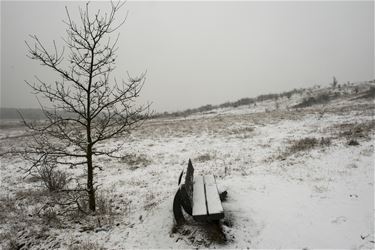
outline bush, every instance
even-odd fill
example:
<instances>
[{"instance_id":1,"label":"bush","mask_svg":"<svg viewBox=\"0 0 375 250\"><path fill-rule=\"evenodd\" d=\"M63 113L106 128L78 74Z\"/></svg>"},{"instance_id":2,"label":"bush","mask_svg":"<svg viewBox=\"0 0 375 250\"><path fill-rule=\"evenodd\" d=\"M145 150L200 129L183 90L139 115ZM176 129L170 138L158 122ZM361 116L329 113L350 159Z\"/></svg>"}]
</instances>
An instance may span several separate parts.
<instances>
[{"instance_id":1,"label":"bush","mask_svg":"<svg viewBox=\"0 0 375 250\"><path fill-rule=\"evenodd\" d=\"M351 139L348 143L349 146L355 146L359 145L358 141L353 139Z\"/></svg>"},{"instance_id":2,"label":"bush","mask_svg":"<svg viewBox=\"0 0 375 250\"><path fill-rule=\"evenodd\" d=\"M331 145L331 139L330 138L326 138L322 137L320 141L320 145L323 146L327 146Z\"/></svg>"},{"instance_id":3,"label":"bush","mask_svg":"<svg viewBox=\"0 0 375 250\"><path fill-rule=\"evenodd\" d=\"M373 87L369 87L371 88L366 92L368 95L368 97L373 98L375 97L375 87L371 86Z\"/></svg>"},{"instance_id":4,"label":"bush","mask_svg":"<svg viewBox=\"0 0 375 250\"><path fill-rule=\"evenodd\" d=\"M70 180L65 172L56 169L55 165L45 165L38 169L38 173L37 176L43 184L50 192L54 192L62 190L67 185Z\"/></svg>"},{"instance_id":5,"label":"bush","mask_svg":"<svg viewBox=\"0 0 375 250\"><path fill-rule=\"evenodd\" d=\"M318 146L323 147L325 147L331 145L331 139L322 137L320 140L311 137L307 137L302 139L291 141L289 146L286 149L284 153L281 153L278 157L284 160L285 160L285 158L291 155L299 152L306 151L310 150Z\"/></svg>"},{"instance_id":6,"label":"bush","mask_svg":"<svg viewBox=\"0 0 375 250\"><path fill-rule=\"evenodd\" d=\"M120 160L130 166L132 170L136 169L140 167L146 167L151 164L151 160L144 154L125 154Z\"/></svg>"},{"instance_id":7,"label":"bush","mask_svg":"<svg viewBox=\"0 0 375 250\"><path fill-rule=\"evenodd\" d=\"M315 138L311 138L307 137L309 138L304 138L299 140L293 141L289 148L288 148L291 153L295 153L301 151L305 151L314 148L317 144L318 146L318 140Z\"/></svg>"},{"instance_id":8,"label":"bush","mask_svg":"<svg viewBox=\"0 0 375 250\"><path fill-rule=\"evenodd\" d=\"M240 99L237 101L233 103L232 104L233 107L236 107L245 105L249 105L255 102L255 100L251 98L244 98Z\"/></svg>"},{"instance_id":9,"label":"bush","mask_svg":"<svg viewBox=\"0 0 375 250\"><path fill-rule=\"evenodd\" d=\"M211 160L215 158L215 156L213 156L208 153L203 153L205 154L202 154L195 158L196 161L201 162L206 162Z\"/></svg>"},{"instance_id":10,"label":"bush","mask_svg":"<svg viewBox=\"0 0 375 250\"><path fill-rule=\"evenodd\" d=\"M370 139L372 134L375 129L375 122L373 121L367 121L369 122L358 123L340 124L333 127L336 130L338 130L338 136L340 137L344 137L349 141L352 139L356 140L359 139Z\"/></svg>"},{"instance_id":11,"label":"bush","mask_svg":"<svg viewBox=\"0 0 375 250\"><path fill-rule=\"evenodd\" d=\"M356 98L357 99L375 98L375 87L372 86L368 89L370 90L365 91L362 95ZM358 88L356 88L356 93L358 93Z\"/></svg>"},{"instance_id":12,"label":"bush","mask_svg":"<svg viewBox=\"0 0 375 250\"><path fill-rule=\"evenodd\" d=\"M259 102L262 102L263 101L275 99L276 101L279 97L279 94L263 94L265 95L260 95L255 99Z\"/></svg>"},{"instance_id":13,"label":"bush","mask_svg":"<svg viewBox=\"0 0 375 250\"><path fill-rule=\"evenodd\" d=\"M302 102L292 107L297 108L303 108L318 104L323 104L328 103L331 99L331 97L327 94L323 93L315 97L312 97L304 98Z\"/></svg>"}]
</instances>

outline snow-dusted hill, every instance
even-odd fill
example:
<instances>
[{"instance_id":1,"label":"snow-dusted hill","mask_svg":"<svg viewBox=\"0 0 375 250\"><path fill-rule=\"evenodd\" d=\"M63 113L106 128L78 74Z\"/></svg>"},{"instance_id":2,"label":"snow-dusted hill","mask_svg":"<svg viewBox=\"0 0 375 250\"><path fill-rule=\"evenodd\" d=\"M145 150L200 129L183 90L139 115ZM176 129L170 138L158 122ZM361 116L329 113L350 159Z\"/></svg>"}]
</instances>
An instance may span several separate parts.
<instances>
[{"instance_id":1,"label":"snow-dusted hill","mask_svg":"<svg viewBox=\"0 0 375 250\"><path fill-rule=\"evenodd\" d=\"M97 175L104 214L94 218L88 217L67 218L45 213L38 217L37 213L47 199L46 192L34 178L25 178L22 169L28 165L21 159L8 155L1 155L0 226L0 246L6 249L10 247L22 247L26 249L103 249L154 248L192 248L199 247L222 248L336 248L374 249L374 100L371 96L373 83L348 84L339 88L312 88L288 97L283 97L234 108L215 109L205 113L197 113L187 117L151 119L127 138L111 141L101 147L112 148L126 140L122 152L123 160L110 160L103 157L95 160L98 166ZM179 229L174 225L172 203L180 172L186 165L191 157L197 174L215 174L220 189L228 191L228 199L223 203L225 218L218 227L190 222ZM0 131L1 154L12 146L19 146L29 139L21 127L4 126ZM82 179L83 170L71 168L65 171ZM297 106L305 101L306 107Z\"/></svg>"}]
</instances>

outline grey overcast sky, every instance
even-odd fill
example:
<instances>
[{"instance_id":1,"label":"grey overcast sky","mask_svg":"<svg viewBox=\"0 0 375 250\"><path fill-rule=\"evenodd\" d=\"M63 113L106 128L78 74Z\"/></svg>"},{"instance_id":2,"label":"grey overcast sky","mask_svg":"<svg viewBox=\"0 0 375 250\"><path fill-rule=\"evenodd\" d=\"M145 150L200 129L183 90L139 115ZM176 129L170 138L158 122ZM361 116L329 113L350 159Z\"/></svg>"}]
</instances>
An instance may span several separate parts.
<instances>
[{"instance_id":1,"label":"grey overcast sky","mask_svg":"<svg viewBox=\"0 0 375 250\"><path fill-rule=\"evenodd\" d=\"M139 101L143 103L150 101L156 111L174 111L209 104L215 104L268 93L275 93L296 88L312 86L316 84L327 85L335 75L339 82L369 80L374 78L374 1L362 2L358 1L264 2L243 1L239 2L203 2L199 1L191 2L170 1L136 2L129 1L119 14L123 16L129 11L127 22L120 28L119 55L115 77L126 77L126 71L132 74L137 74L147 69L147 80ZM21 1L13 2L1 1L1 107L39 107L36 100L23 80L33 80L33 76L37 75L44 80L53 80L55 75L27 57L24 40L28 40L28 34L37 34L46 44L51 45L54 39L58 45L63 45L60 38L65 35L65 27L62 21L65 17L65 5L73 13L77 13L77 7L84 2L40 1ZM92 2L92 8L108 8L109 2Z\"/></svg>"}]
</instances>

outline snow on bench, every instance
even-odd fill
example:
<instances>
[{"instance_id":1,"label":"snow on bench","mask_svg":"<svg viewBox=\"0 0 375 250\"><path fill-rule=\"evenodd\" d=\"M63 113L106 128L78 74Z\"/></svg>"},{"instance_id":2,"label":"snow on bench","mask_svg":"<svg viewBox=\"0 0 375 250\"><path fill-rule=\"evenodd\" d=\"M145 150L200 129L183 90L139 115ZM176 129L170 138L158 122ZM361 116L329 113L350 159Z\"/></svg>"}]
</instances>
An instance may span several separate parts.
<instances>
[{"instance_id":1,"label":"snow on bench","mask_svg":"<svg viewBox=\"0 0 375 250\"><path fill-rule=\"evenodd\" d=\"M215 221L224 218L224 211L221 202L214 175L196 176L194 178L194 170L190 158L184 184L182 184L176 194L174 201L173 208L176 221L179 224L185 221L181 209L182 208L197 221ZM180 181L182 176L181 172Z\"/></svg>"}]
</instances>

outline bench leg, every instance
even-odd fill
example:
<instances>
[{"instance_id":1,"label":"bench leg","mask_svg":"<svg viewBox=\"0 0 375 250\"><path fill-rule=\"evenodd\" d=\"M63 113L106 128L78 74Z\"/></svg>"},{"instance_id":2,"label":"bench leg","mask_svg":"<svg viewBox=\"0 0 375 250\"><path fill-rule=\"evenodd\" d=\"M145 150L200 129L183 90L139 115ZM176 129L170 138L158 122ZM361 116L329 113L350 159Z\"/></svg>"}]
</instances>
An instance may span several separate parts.
<instances>
[{"instance_id":1,"label":"bench leg","mask_svg":"<svg viewBox=\"0 0 375 250\"><path fill-rule=\"evenodd\" d=\"M181 225L181 224L185 223L186 220L185 219L182 212L182 198L181 191L179 188L174 198L173 205L173 209L174 217L176 221L177 225Z\"/></svg>"},{"instance_id":2,"label":"bench leg","mask_svg":"<svg viewBox=\"0 0 375 250\"><path fill-rule=\"evenodd\" d=\"M222 191L224 192L219 193L220 200L223 202L224 201L227 199L227 191Z\"/></svg>"}]
</instances>

